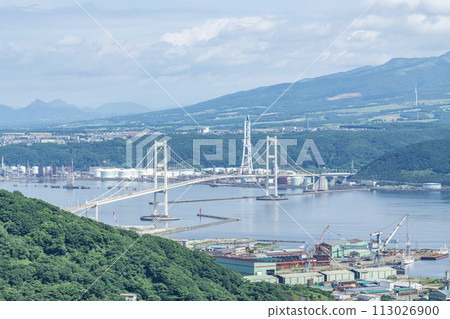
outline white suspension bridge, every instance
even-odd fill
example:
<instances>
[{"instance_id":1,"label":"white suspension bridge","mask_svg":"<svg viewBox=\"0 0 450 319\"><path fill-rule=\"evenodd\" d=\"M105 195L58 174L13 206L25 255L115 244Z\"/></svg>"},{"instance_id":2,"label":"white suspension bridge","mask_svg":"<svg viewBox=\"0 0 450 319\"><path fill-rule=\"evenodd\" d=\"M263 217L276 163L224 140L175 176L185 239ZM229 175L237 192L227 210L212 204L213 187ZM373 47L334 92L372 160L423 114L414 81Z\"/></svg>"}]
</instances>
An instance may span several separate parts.
<instances>
[{"instance_id":1,"label":"white suspension bridge","mask_svg":"<svg viewBox=\"0 0 450 319\"><path fill-rule=\"evenodd\" d=\"M99 210L100 206L120 201L153 194L153 214L145 218L163 221L180 219L169 215L168 194L170 189L196 184L220 180L240 179L247 180L265 179L265 187L260 186L266 193L257 199L272 200L279 200L287 198L278 194L278 179L280 175L278 162L279 158L279 148L283 148L276 138L267 136L264 151L257 159L253 158L250 131L250 119L246 117L243 155L240 170L232 174L208 174L196 168L183 159L172 149L168 146L167 141L156 141L148 150L146 155L135 167L142 167L142 163L146 160L146 168L151 170L153 174L153 187L149 189L126 193L130 184L138 178L123 179L103 194L81 205L65 208L67 211L88 217L88 210L95 209L95 218L98 222ZM311 179L312 190L325 189L329 188L327 178L348 177L352 173L331 173L318 175L305 170L289 157L286 150L283 150L287 160L287 165L296 175ZM169 172L182 170L185 169L194 170L197 175L192 177L186 177L184 181L169 179ZM256 174L253 168L253 164L265 155L265 166L264 174ZM158 214L158 208L162 206L162 212ZM293 164L289 165L289 159ZM273 189L273 195L269 192Z\"/></svg>"}]
</instances>

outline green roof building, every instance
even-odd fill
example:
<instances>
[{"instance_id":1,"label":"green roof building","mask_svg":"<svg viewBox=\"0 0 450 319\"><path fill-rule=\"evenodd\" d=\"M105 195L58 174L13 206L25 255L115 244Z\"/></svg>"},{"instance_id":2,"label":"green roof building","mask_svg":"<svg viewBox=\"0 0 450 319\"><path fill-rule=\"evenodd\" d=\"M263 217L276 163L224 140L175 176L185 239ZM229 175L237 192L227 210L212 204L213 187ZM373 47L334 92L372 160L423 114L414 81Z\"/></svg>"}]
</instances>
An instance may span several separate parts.
<instances>
[{"instance_id":1,"label":"green roof building","mask_svg":"<svg viewBox=\"0 0 450 319\"><path fill-rule=\"evenodd\" d=\"M388 267L374 267L372 268L351 269L353 273L354 271L356 279L385 279L391 276L396 276L397 272L394 268Z\"/></svg>"},{"instance_id":2,"label":"green roof building","mask_svg":"<svg viewBox=\"0 0 450 319\"><path fill-rule=\"evenodd\" d=\"M352 239L348 240L342 239L331 241L320 244L319 252L329 255L333 258L352 257L363 257L367 256L371 254L369 248L368 250L368 245L367 241L360 239Z\"/></svg>"},{"instance_id":3,"label":"green roof building","mask_svg":"<svg viewBox=\"0 0 450 319\"><path fill-rule=\"evenodd\" d=\"M244 280L245 279L251 282L265 282L274 283L278 283L278 278L274 276L268 275L254 275L252 276L244 276Z\"/></svg>"},{"instance_id":4,"label":"green roof building","mask_svg":"<svg viewBox=\"0 0 450 319\"><path fill-rule=\"evenodd\" d=\"M245 276L264 275L276 275L276 263L272 262L267 262L256 260L228 257L221 256L219 257L215 257L216 261L220 264L224 266L232 269L240 273Z\"/></svg>"},{"instance_id":5,"label":"green roof building","mask_svg":"<svg viewBox=\"0 0 450 319\"><path fill-rule=\"evenodd\" d=\"M355 275L353 272L346 270L334 270L330 271L321 271L320 273L324 275L324 281L351 281L355 280Z\"/></svg>"},{"instance_id":6,"label":"green roof building","mask_svg":"<svg viewBox=\"0 0 450 319\"><path fill-rule=\"evenodd\" d=\"M316 272L310 272L308 273L298 273L286 274L278 275L279 280L280 278L280 283L288 284L293 285L297 284L306 285L312 285L320 283L324 281L324 275L320 273Z\"/></svg>"}]
</instances>

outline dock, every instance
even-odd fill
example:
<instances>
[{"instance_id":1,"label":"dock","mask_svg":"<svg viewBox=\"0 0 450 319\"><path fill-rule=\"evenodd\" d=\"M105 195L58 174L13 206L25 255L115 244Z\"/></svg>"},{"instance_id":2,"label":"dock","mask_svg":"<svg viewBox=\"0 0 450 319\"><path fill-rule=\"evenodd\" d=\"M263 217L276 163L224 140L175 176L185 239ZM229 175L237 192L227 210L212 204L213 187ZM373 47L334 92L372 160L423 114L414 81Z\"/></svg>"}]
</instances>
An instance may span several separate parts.
<instances>
[{"instance_id":1,"label":"dock","mask_svg":"<svg viewBox=\"0 0 450 319\"><path fill-rule=\"evenodd\" d=\"M436 254L432 254L424 256L421 257L421 260L437 260L450 257L448 253L442 254L444 253L434 253Z\"/></svg>"},{"instance_id":2,"label":"dock","mask_svg":"<svg viewBox=\"0 0 450 319\"><path fill-rule=\"evenodd\" d=\"M198 229L206 227L214 226L226 223L240 221L240 219L227 217L217 216L205 214L197 214L197 216L215 219L219 219L219 221L214 222L206 224L202 224L198 225L185 227L169 228L163 229L159 231L155 229L150 232L146 232L154 235L159 236L182 232L192 230Z\"/></svg>"}]
</instances>

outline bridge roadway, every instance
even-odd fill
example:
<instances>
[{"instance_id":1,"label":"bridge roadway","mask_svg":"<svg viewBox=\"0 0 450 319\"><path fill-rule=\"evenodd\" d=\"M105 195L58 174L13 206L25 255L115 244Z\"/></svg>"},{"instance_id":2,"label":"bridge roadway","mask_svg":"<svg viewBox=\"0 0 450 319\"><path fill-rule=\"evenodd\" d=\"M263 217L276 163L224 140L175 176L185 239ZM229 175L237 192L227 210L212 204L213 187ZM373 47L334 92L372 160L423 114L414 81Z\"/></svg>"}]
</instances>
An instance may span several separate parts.
<instances>
[{"instance_id":1,"label":"bridge roadway","mask_svg":"<svg viewBox=\"0 0 450 319\"><path fill-rule=\"evenodd\" d=\"M176 183L168 184L167 187L163 186L158 187L141 191L118 196L99 200L72 207L65 208L65 210L73 213L97 207L103 205L123 200L164 191L165 189L169 190L174 188L215 180L221 179L238 178L266 177L266 175L210 175L210 176Z\"/></svg>"},{"instance_id":2,"label":"bridge roadway","mask_svg":"<svg viewBox=\"0 0 450 319\"><path fill-rule=\"evenodd\" d=\"M155 193L162 192L166 189L164 185L159 187L145 190L109 198L103 199L96 201L88 202L84 204L72 207L65 208L65 210L74 213L79 211L83 211L103 205L119 201L141 196ZM189 180L176 183L168 184L167 186L167 190L188 185L211 181L215 180L235 178L254 178L265 177L268 175L210 175L210 176ZM348 173L329 173L325 174L300 174L306 176L322 176L320 175L332 176L353 175ZM275 175L269 175L272 179ZM282 177L282 174L277 175Z\"/></svg>"}]
</instances>

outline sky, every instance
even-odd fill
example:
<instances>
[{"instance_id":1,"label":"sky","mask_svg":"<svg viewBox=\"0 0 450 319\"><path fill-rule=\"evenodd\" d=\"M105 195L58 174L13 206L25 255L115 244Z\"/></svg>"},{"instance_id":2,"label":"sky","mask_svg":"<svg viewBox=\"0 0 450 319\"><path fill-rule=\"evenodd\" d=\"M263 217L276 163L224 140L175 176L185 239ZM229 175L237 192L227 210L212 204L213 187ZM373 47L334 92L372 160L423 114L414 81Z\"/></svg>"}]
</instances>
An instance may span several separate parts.
<instances>
[{"instance_id":1,"label":"sky","mask_svg":"<svg viewBox=\"0 0 450 319\"><path fill-rule=\"evenodd\" d=\"M355 21L375 0L254 0L227 1L205 0L138 1L134 0L38 0L8 1L0 0L0 103L15 108L24 107L37 98L48 102L57 98L81 107L96 107L105 103L127 101L139 103L153 109L172 107L177 104L188 105L235 92L280 83L293 82L307 70L303 78L319 76L369 65L380 65L395 57L420 57L437 56L450 51L450 0L378 0L366 14ZM111 34L127 54L77 5L76 1ZM326 50L351 24L353 25L330 49Z\"/></svg>"}]
</instances>

